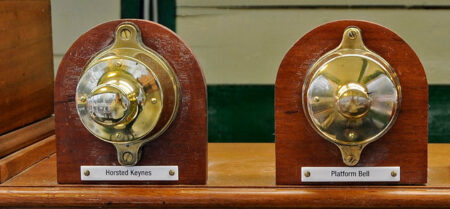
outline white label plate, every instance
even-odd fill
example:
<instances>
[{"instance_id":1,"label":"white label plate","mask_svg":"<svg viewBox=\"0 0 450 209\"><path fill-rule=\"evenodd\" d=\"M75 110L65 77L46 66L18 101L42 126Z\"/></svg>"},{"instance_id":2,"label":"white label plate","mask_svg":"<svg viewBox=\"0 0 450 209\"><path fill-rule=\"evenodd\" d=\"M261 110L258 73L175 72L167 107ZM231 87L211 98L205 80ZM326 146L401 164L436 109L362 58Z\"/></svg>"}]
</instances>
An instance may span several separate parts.
<instances>
[{"instance_id":1,"label":"white label plate","mask_svg":"<svg viewBox=\"0 0 450 209\"><path fill-rule=\"evenodd\" d=\"M81 166L80 168L82 181L178 181L178 166ZM170 170L174 172L172 176Z\"/></svg>"},{"instance_id":2,"label":"white label plate","mask_svg":"<svg viewBox=\"0 0 450 209\"><path fill-rule=\"evenodd\" d=\"M301 181L304 182L396 182L400 181L400 167L301 167ZM309 177L305 174L309 172ZM394 176L392 175L393 171L396 175Z\"/></svg>"}]
</instances>

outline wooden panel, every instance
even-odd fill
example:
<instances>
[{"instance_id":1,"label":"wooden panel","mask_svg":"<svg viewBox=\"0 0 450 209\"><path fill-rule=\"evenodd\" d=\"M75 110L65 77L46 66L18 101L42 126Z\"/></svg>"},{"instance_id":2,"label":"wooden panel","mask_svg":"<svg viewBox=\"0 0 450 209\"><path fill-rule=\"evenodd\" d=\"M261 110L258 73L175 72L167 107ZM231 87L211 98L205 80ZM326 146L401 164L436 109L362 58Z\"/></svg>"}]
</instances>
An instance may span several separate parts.
<instances>
[{"instance_id":1,"label":"wooden panel","mask_svg":"<svg viewBox=\"0 0 450 209\"><path fill-rule=\"evenodd\" d=\"M0 109L2 112L0 123L0 135L4 133L49 116L53 113L53 75L52 52L51 20L50 17L50 0L24 0L20 1L8 0L4 0L0 2L0 66L2 66L0 70Z\"/></svg>"},{"instance_id":2,"label":"wooden panel","mask_svg":"<svg viewBox=\"0 0 450 209\"><path fill-rule=\"evenodd\" d=\"M180 174L178 182L144 182L147 184L205 184L207 175L207 137L206 88L201 70L193 54L177 35L166 28L148 21L138 20L126 20L137 24L141 31L144 44L158 53L166 59L172 67L177 75L181 86L181 102L177 116L167 131L157 139L146 144L142 149L142 156L138 165L178 165ZM99 25L80 37L67 52L60 65L55 84L55 132L58 140L57 144L58 164L58 179L60 183L82 183L80 177L80 165L118 165L116 151L113 145L99 140L85 129L78 116L75 106L75 90L82 71L84 67L92 56L99 51L111 44L113 40L113 32L123 20L118 20ZM117 184L119 182L108 182ZM134 182L142 184L143 182Z\"/></svg>"},{"instance_id":3,"label":"wooden panel","mask_svg":"<svg viewBox=\"0 0 450 209\"><path fill-rule=\"evenodd\" d=\"M273 143L209 143L208 150L208 181L207 186L217 186L250 187L254 186L271 187L275 186L275 147ZM448 160L448 154L450 151L450 144L428 144L428 166L429 164L428 182L424 188L433 187L450 187L450 160ZM56 155L53 156L27 171L4 183L3 186L63 186L58 184L56 178Z\"/></svg>"},{"instance_id":4,"label":"wooden panel","mask_svg":"<svg viewBox=\"0 0 450 209\"><path fill-rule=\"evenodd\" d=\"M0 136L0 158L18 150L31 144L44 138L54 134L54 116L49 118L45 119L11 132L7 134Z\"/></svg>"},{"instance_id":5,"label":"wooden panel","mask_svg":"<svg viewBox=\"0 0 450 209\"><path fill-rule=\"evenodd\" d=\"M56 137L52 136L48 138L36 143L31 145L8 156L0 160L0 183L2 183L16 175L29 167L39 161L55 152L55 138Z\"/></svg>"},{"instance_id":6,"label":"wooden panel","mask_svg":"<svg viewBox=\"0 0 450 209\"><path fill-rule=\"evenodd\" d=\"M61 185L56 182L56 159L54 155L12 179L0 185L0 206L19 207L78 207L128 208L153 207L164 208L170 207L213 208L252 208L295 207L299 208L324 207L328 208L371 207L392 207L417 208L449 207L450 203L450 162L447 157L450 150L450 144L429 144L429 178L427 186L275 186L275 146L271 143L209 143L209 152L208 185L202 186L169 186L129 185Z\"/></svg>"},{"instance_id":7,"label":"wooden panel","mask_svg":"<svg viewBox=\"0 0 450 209\"><path fill-rule=\"evenodd\" d=\"M208 157L209 162L208 171L208 186L273 186L275 183L275 160L274 143L209 143L209 153Z\"/></svg>"},{"instance_id":8,"label":"wooden panel","mask_svg":"<svg viewBox=\"0 0 450 209\"><path fill-rule=\"evenodd\" d=\"M14 195L11 194L11 189L0 190L0 205L10 207L18 205L32 207L67 207L100 208L179 208L183 207L192 208L270 208L274 207L287 208L348 208L352 207L363 208L384 208L388 207L403 208L448 208L450 194L448 189L425 189L417 188L413 189L397 188L319 188L274 188L270 189L254 188L173 188L118 187L113 189L106 187L63 187L59 188L39 187L26 187L19 190L14 190Z\"/></svg>"},{"instance_id":9,"label":"wooden panel","mask_svg":"<svg viewBox=\"0 0 450 209\"><path fill-rule=\"evenodd\" d=\"M303 36L287 53L280 66L275 87L275 125L277 180L277 184L302 184L300 168L304 166L344 166L339 149L333 144L325 140L315 132L306 119L302 106L302 87L305 75L310 66L322 55L338 46L342 38L343 31L349 26L358 26L362 31L363 39L367 47L385 59L395 70L399 78L402 90L402 102L398 119L388 133L378 140L368 145L362 153L360 161L356 166L401 166L401 177L400 184L419 184L426 183L427 177L427 150L428 134L427 130L428 108L428 87L424 70L418 58L414 52L398 35L383 27L369 22L353 21L337 21L320 26Z\"/></svg>"}]
</instances>

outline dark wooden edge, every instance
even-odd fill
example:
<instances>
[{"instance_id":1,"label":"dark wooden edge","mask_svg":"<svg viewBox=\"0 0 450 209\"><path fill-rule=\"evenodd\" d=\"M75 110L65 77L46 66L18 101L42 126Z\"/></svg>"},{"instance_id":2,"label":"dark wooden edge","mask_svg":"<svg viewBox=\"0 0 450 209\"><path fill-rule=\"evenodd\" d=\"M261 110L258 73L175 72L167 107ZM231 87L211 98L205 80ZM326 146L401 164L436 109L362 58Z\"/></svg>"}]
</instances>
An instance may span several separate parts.
<instances>
[{"instance_id":1,"label":"dark wooden edge","mask_svg":"<svg viewBox=\"0 0 450 209\"><path fill-rule=\"evenodd\" d=\"M56 152L56 148L55 146L56 142L54 135L35 143L8 156L0 160L0 183L2 183L13 177L38 162Z\"/></svg>"},{"instance_id":2,"label":"dark wooden edge","mask_svg":"<svg viewBox=\"0 0 450 209\"><path fill-rule=\"evenodd\" d=\"M344 187L272 188L198 188L138 187L128 187L124 188L118 187L62 187L58 188L50 187L5 187L0 189L0 206L44 207L128 207L169 207L193 207L197 208L228 207L280 207L284 208L305 207L396 207L412 208L450 207L450 188L426 188L398 187L393 188L361 187Z\"/></svg>"},{"instance_id":3,"label":"dark wooden edge","mask_svg":"<svg viewBox=\"0 0 450 209\"><path fill-rule=\"evenodd\" d=\"M45 119L41 120L29 125L19 129L0 136L0 158L12 153L27 146L45 138L54 134L54 115Z\"/></svg>"}]
</instances>

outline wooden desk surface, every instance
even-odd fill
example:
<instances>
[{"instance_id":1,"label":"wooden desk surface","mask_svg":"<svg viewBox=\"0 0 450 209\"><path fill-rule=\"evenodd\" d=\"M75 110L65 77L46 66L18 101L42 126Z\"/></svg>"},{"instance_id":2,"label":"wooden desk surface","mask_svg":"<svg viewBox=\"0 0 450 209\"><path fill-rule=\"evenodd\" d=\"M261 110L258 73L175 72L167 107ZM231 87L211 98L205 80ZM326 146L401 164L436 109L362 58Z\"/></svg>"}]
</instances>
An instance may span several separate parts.
<instances>
[{"instance_id":1,"label":"wooden desk surface","mask_svg":"<svg viewBox=\"0 0 450 209\"><path fill-rule=\"evenodd\" d=\"M56 155L44 160L8 181L0 185L0 206L21 207L41 206L50 207L66 207L70 206L87 207L194 207L310 207L385 207L393 206L412 207L450 207L450 144L429 144L429 157L428 184L411 186L275 186L275 160L274 143L209 143L209 177L207 185L191 186L184 186L104 185L59 185L56 181Z\"/></svg>"}]
</instances>

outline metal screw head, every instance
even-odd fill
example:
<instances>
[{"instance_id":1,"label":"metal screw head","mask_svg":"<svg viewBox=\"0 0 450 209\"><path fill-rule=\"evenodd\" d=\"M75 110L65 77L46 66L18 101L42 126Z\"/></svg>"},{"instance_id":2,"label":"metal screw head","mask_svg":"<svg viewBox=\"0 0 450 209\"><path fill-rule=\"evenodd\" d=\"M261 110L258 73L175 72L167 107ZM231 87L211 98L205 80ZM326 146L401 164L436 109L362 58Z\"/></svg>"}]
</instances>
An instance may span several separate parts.
<instances>
[{"instance_id":1,"label":"metal screw head","mask_svg":"<svg viewBox=\"0 0 450 209\"><path fill-rule=\"evenodd\" d=\"M89 176L90 175L90 171L89 170L85 170L84 173L85 176Z\"/></svg>"},{"instance_id":2,"label":"metal screw head","mask_svg":"<svg viewBox=\"0 0 450 209\"><path fill-rule=\"evenodd\" d=\"M157 103L157 99L155 98L151 98L151 100L152 104L156 104Z\"/></svg>"},{"instance_id":3,"label":"metal screw head","mask_svg":"<svg viewBox=\"0 0 450 209\"><path fill-rule=\"evenodd\" d=\"M313 98L314 102L319 102L320 100L321 99L317 96L316 96Z\"/></svg>"},{"instance_id":4,"label":"metal screw head","mask_svg":"<svg viewBox=\"0 0 450 209\"><path fill-rule=\"evenodd\" d=\"M349 131L351 132L348 132L347 137L348 139L353 140L357 137L357 133L353 131Z\"/></svg>"},{"instance_id":5,"label":"metal screw head","mask_svg":"<svg viewBox=\"0 0 450 209\"><path fill-rule=\"evenodd\" d=\"M87 100L86 96L81 96L80 98L80 102L85 103Z\"/></svg>"},{"instance_id":6,"label":"metal screw head","mask_svg":"<svg viewBox=\"0 0 450 209\"><path fill-rule=\"evenodd\" d=\"M350 155L346 156L347 163L348 162L354 161L353 160L353 156L351 155Z\"/></svg>"},{"instance_id":7,"label":"metal screw head","mask_svg":"<svg viewBox=\"0 0 450 209\"><path fill-rule=\"evenodd\" d=\"M308 171L307 171L304 173L305 177L310 177L311 173Z\"/></svg>"},{"instance_id":8,"label":"metal screw head","mask_svg":"<svg viewBox=\"0 0 450 209\"><path fill-rule=\"evenodd\" d=\"M122 140L123 136L120 132L118 132L113 136L115 136L115 140Z\"/></svg>"},{"instance_id":9,"label":"metal screw head","mask_svg":"<svg viewBox=\"0 0 450 209\"><path fill-rule=\"evenodd\" d=\"M122 159L126 162L130 163L132 162L134 157L132 156L134 155L129 152L125 152L124 154L123 152Z\"/></svg>"},{"instance_id":10,"label":"metal screw head","mask_svg":"<svg viewBox=\"0 0 450 209\"><path fill-rule=\"evenodd\" d=\"M349 38L353 40L354 39L357 37L357 32L353 29L351 30L350 30L348 34Z\"/></svg>"},{"instance_id":11,"label":"metal screw head","mask_svg":"<svg viewBox=\"0 0 450 209\"><path fill-rule=\"evenodd\" d=\"M169 170L169 174L170 176L174 176L175 175L175 171L173 170Z\"/></svg>"},{"instance_id":12,"label":"metal screw head","mask_svg":"<svg viewBox=\"0 0 450 209\"><path fill-rule=\"evenodd\" d=\"M127 29L123 29L120 33L120 37L124 40L129 40L131 36L131 31Z\"/></svg>"},{"instance_id":13,"label":"metal screw head","mask_svg":"<svg viewBox=\"0 0 450 209\"><path fill-rule=\"evenodd\" d=\"M396 177L397 176L397 172L393 171L392 170L391 175L392 177Z\"/></svg>"}]
</instances>

